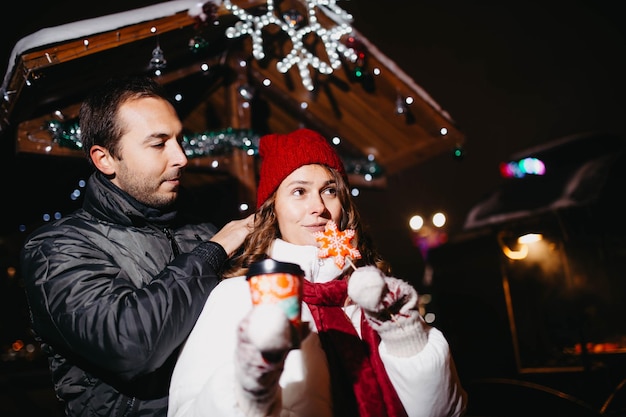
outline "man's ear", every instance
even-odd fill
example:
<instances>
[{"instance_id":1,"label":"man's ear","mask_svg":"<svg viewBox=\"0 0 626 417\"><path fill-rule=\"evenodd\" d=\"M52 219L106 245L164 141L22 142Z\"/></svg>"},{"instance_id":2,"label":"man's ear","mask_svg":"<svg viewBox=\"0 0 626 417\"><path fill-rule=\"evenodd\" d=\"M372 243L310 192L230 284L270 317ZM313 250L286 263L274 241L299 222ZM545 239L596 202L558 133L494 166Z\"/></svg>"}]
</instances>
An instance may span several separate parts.
<instances>
[{"instance_id":1,"label":"man's ear","mask_svg":"<svg viewBox=\"0 0 626 417\"><path fill-rule=\"evenodd\" d=\"M106 148L98 145L93 145L90 150L90 157L95 167L100 171L106 175L111 175L115 174L115 168L112 162L112 157Z\"/></svg>"}]
</instances>

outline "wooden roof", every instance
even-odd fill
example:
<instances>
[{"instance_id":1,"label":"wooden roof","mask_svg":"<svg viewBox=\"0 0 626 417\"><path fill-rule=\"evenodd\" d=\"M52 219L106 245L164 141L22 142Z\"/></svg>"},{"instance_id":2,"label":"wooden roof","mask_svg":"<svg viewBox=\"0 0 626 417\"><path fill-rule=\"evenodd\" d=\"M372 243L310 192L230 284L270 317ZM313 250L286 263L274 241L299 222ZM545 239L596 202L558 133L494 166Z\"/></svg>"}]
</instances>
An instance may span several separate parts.
<instances>
[{"instance_id":1,"label":"wooden roof","mask_svg":"<svg viewBox=\"0 0 626 417\"><path fill-rule=\"evenodd\" d=\"M5 76L0 107L2 140L15 140L17 152L26 152L73 156L81 153L59 145L45 128L49 120L66 120L76 117L80 101L91 88L113 75L149 72L148 63L154 49L158 44L168 62L158 80L183 96L179 111L188 130L197 132L224 129L250 129L261 134L272 132L287 132L303 126L317 129L329 138L337 136L342 139L339 152L350 158L374 157L387 176L463 145L464 137L451 118L426 92L362 35L353 30L352 35L358 42L366 60L360 63L365 75L357 78L355 64L343 59L343 65L328 75L312 72L315 89L306 90L295 66L285 73L279 72L275 64L286 55L291 47L290 39L278 30L268 27L264 29L266 57L261 60L253 58L250 36L228 39L224 31L240 20L222 5L217 9L215 22L202 22L190 15L186 9L154 18L142 19L142 8L134 12L139 18L129 24L122 18L119 25L105 30L94 24L94 33L75 35L17 52L14 65ZM233 168L231 164L241 165L246 158L240 155L223 157L223 166L240 177L245 176L249 188L254 188L254 180L239 171L253 169L249 163ZM308 48L322 59L327 58L323 43L314 36L307 36ZM265 1L232 1L245 5L245 10L256 14ZM244 99L239 92L241 86L253 87L254 99ZM201 52L192 52L190 41L194 39L206 41ZM321 11L316 17L325 26L336 24ZM413 99L411 104L403 104L404 112L398 112L398 100ZM201 158L192 164L200 168L210 162ZM303 4L298 9L305 17L307 11ZM384 178L371 183L384 186ZM208 70L202 70L201 64L208 64ZM115 22L117 14L108 17Z\"/></svg>"}]
</instances>

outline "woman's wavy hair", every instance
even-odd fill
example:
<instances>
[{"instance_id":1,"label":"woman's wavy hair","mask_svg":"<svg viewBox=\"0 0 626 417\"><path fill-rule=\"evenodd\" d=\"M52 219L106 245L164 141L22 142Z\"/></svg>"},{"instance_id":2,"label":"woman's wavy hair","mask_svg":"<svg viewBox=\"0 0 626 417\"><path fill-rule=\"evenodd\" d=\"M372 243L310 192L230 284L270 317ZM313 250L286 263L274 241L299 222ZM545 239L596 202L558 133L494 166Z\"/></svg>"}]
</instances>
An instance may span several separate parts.
<instances>
[{"instance_id":1,"label":"woman's wavy hair","mask_svg":"<svg viewBox=\"0 0 626 417\"><path fill-rule=\"evenodd\" d=\"M253 230L244 241L242 252L232 258L230 266L222 275L226 278L245 275L249 267L253 263L267 258L274 240L281 237L277 219L275 215L275 202L276 190L269 197L256 211ZM351 196L349 186L342 176L336 170L323 165L330 172L337 184L337 191L342 207L342 221L338 226L340 230L350 229L355 230L354 240L362 257L354 262L356 266L375 265L386 275L391 275L391 267L377 251L369 233L363 225L357 208Z\"/></svg>"}]
</instances>

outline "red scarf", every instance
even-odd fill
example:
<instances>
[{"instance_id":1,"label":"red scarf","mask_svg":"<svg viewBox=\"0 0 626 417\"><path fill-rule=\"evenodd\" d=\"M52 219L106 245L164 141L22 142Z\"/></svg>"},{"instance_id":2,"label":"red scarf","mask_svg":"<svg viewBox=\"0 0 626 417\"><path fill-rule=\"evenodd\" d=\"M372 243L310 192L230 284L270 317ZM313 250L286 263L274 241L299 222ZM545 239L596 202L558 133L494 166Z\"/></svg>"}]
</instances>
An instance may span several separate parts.
<instances>
[{"instance_id":1,"label":"red scarf","mask_svg":"<svg viewBox=\"0 0 626 417\"><path fill-rule=\"evenodd\" d=\"M313 315L320 339L329 363L333 399L334 415L344 417L407 417L406 412L385 370L378 352L379 337L362 315L361 326L362 341L352 323L342 309L347 298L347 279L337 279L326 283L315 284L304 279L303 298Z\"/></svg>"}]
</instances>

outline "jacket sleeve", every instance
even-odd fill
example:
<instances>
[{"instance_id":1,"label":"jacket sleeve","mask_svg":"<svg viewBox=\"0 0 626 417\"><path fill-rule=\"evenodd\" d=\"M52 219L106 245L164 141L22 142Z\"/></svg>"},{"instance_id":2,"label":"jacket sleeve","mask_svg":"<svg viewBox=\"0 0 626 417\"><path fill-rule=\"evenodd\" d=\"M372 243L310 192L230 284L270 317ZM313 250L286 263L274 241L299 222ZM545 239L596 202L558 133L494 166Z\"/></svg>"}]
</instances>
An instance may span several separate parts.
<instances>
[{"instance_id":1,"label":"jacket sleeve","mask_svg":"<svg viewBox=\"0 0 626 417\"><path fill-rule=\"evenodd\" d=\"M428 341L423 349L415 355L408 357L400 357L390 354L385 347L384 342L380 344L379 352L388 374L407 412L409 417L422 417L439 416L456 417L464 415L467 404L467 395L460 383L447 340L439 330L426 325L428 333Z\"/></svg>"},{"instance_id":2,"label":"jacket sleeve","mask_svg":"<svg viewBox=\"0 0 626 417\"><path fill-rule=\"evenodd\" d=\"M128 276L132 273L90 240L75 232L69 237L61 231L46 231L33 237L25 243L21 256L21 269L35 333L55 350L65 356L76 355L91 366L103 369L121 379L130 380L137 376L159 369L184 340L191 330L209 294L219 281L218 273L227 256L222 247L212 242L199 243L195 249L177 256L145 284L138 285ZM145 260L128 253L128 264L139 269L142 262L157 265L150 258L151 254L146 249Z\"/></svg>"}]
</instances>

